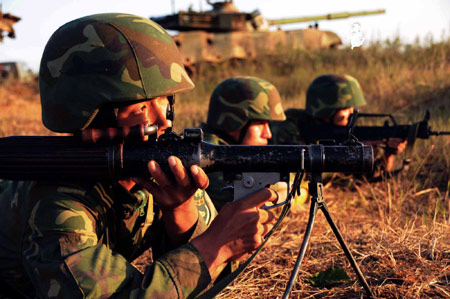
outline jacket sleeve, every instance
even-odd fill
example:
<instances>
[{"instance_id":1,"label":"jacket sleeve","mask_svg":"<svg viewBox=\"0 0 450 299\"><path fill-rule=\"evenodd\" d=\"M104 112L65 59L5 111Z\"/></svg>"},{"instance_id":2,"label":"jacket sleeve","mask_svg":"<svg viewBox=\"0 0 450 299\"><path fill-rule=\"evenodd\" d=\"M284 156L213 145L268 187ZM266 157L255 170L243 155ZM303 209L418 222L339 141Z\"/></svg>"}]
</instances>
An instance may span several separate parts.
<instances>
[{"instance_id":1,"label":"jacket sleeve","mask_svg":"<svg viewBox=\"0 0 450 299\"><path fill-rule=\"evenodd\" d=\"M37 291L37 297L49 298L53 297L64 298L107 298L111 297L128 298L182 298L193 297L205 288L211 280L207 267L197 250L189 243L165 254L148 267L144 275L135 268L121 255L113 251L99 240L105 227L97 218L95 210L79 201L75 201L71 197L58 196L57 198L44 197L37 201L31 211L29 222L29 228L24 237L23 255L25 268Z\"/></svg>"}]
</instances>

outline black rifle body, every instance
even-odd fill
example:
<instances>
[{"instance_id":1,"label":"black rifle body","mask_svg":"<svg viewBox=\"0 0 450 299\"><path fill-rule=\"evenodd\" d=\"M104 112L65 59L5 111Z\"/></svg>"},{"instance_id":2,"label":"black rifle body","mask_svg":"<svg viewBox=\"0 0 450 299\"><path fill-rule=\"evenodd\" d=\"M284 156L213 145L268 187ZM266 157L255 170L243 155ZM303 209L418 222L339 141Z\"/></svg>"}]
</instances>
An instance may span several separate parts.
<instances>
[{"instance_id":1,"label":"black rifle body","mask_svg":"<svg viewBox=\"0 0 450 299\"><path fill-rule=\"evenodd\" d=\"M150 175L146 164L151 160L155 160L166 170L168 169L167 158L172 155L179 157L185 166L198 165L207 173L219 171L236 173L241 172L272 172L287 173L302 170L309 172L340 172L351 173L372 171L373 165L373 147L360 145L350 146L327 146L321 145L273 146L213 145L197 139L183 138L176 140L159 140L146 142L106 144L85 144L75 137L67 136L13 136L0 139L0 179L17 180L103 179L108 178L146 177Z\"/></svg>"},{"instance_id":2,"label":"black rifle body","mask_svg":"<svg viewBox=\"0 0 450 299\"><path fill-rule=\"evenodd\" d=\"M413 144L416 138L427 139L431 136L450 135L450 132L442 131L433 131L429 125L430 113L428 110L423 120L409 125L398 125L394 117L390 114L356 113L356 118L368 117L372 118L389 117L389 118L393 124L391 125L386 122L384 126L359 126L357 125L352 128L335 126L326 124L302 124L299 128L300 136L308 143L315 143L321 140L334 140L338 143L342 143L350 139L350 133L361 142L368 141L378 141L387 140L390 138L399 138L407 141Z\"/></svg>"},{"instance_id":3,"label":"black rifle body","mask_svg":"<svg viewBox=\"0 0 450 299\"><path fill-rule=\"evenodd\" d=\"M352 134L360 141L370 141L383 140L391 138L399 138L405 140L410 136L412 130L416 130L410 125L397 125L395 126L354 126ZM349 139L349 131L347 127L341 127L326 125L305 125L300 128L300 136L309 142L315 142L321 140L331 140L344 141ZM430 134L426 128L426 127L419 125L416 132L415 138L428 139L432 135L440 135L439 132L431 132L436 134Z\"/></svg>"}]
</instances>

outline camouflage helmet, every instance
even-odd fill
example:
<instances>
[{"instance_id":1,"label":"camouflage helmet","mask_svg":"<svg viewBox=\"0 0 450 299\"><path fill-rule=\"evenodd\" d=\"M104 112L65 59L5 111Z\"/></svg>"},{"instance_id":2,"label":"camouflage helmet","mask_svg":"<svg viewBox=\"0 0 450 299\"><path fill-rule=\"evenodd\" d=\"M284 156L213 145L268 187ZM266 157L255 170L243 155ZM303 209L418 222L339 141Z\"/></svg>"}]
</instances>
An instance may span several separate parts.
<instances>
[{"instance_id":1,"label":"camouflage helmet","mask_svg":"<svg viewBox=\"0 0 450 299\"><path fill-rule=\"evenodd\" d=\"M279 93L275 86L268 82L259 78L246 76L248 77L234 77L226 79L216 86L211 96L209 106L207 121L207 125L214 129L229 132L237 130L241 128L250 120L286 120L284 113Z\"/></svg>"},{"instance_id":2,"label":"camouflage helmet","mask_svg":"<svg viewBox=\"0 0 450 299\"><path fill-rule=\"evenodd\" d=\"M43 124L52 131L70 133L86 128L93 120L103 105L109 104L116 105L122 103L141 101L160 96L170 96L176 93L191 90L194 86L183 66L181 56L172 39L164 29L149 19L129 14L108 13L88 16L74 20L62 26L52 35L45 48L40 66L39 81Z\"/></svg>"},{"instance_id":3,"label":"camouflage helmet","mask_svg":"<svg viewBox=\"0 0 450 299\"><path fill-rule=\"evenodd\" d=\"M338 109L364 106L366 103L360 86L357 80L350 75L326 74L315 78L308 88L306 96L306 113L317 118L322 118L331 117Z\"/></svg>"}]
</instances>

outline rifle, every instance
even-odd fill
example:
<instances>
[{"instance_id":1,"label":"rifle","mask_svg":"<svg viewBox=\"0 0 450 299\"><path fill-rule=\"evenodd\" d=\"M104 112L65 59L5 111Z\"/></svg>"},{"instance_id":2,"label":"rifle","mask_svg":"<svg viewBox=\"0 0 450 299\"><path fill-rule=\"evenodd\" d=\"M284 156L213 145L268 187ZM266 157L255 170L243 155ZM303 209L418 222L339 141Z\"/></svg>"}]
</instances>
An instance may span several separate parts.
<instances>
[{"instance_id":1,"label":"rifle","mask_svg":"<svg viewBox=\"0 0 450 299\"><path fill-rule=\"evenodd\" d=\"M391 138L399 138L408 142L408 147L412 148L416 138L427 139L431 136L450 135L450 131L433 131L428 123L430 119L430 112L427 110L423 120L409 125L399 125L392 114L358 113L357 111L352 115L356 121L361 118L376 118L387 117L389 120L385 121L383 126L358 126L358 125L342 127L324 124L323 125L311 124L310 123L302 125L299 129L301 137L308 143L315 143L321 140L333 140L340 145L351 137L349 136L352 135L362 142L367 141L382 141Z\"/></svg>"},{"instance_id":2,"label":"rifle","mask_svg":"<svg viewBox=\"0 0 450 299\"><path fill-rule=\"evenodd\" d=\"M279 218L272 231L268 233L264 242L250 258L237 270L227 276L211 289L203 294L203 298L212 298L240 274L256 255L289 211L291 199L294 193L300 189L300 184L304 171L312 174L310 189L312 194L310 216L301 249L302 254L291 277L290 288L286 290L285 297L289 294L295 280L309 241L311 231L317 209L321 208L366 292L371 297L372 293L356 262L330 216L323 198L321 179L321 172L370 172L373 168L373 148L356 142L346 145L284 145L262 146L230 145L214 145L204 142L202 129L185 129L182 136L176 134L169 130L156 139L157 126L98 130L94 129L81 131L77 136L16 136L0 138L0 179L15 180L81 180L119 179L130 177L150 177L147 166L148 161L155 159L168 174L168 157L173 155L179 157L184 166L199 165L206 173L222 171L233 178L235 199L239 199L270 184L282 181L289 183L289 172L297 172L293 188L285 202Z\"/></svg>"},{"instance_id":3,"label":"rifle","mask_svg":"<svg viewBox=\"0 0 450 299\"><path fill-rule=\"evenodd\" d=\"M234 180L235 198L241 198L269 184L288 180L290 172L304 171L309 172L344 172L348 173L371 172L373 165L373 152L371 147L362 145L344 146L305 145L301 146L272 146L214 145L204 142L202 129L185 129L182 137L172 132L163 134L156 139L155 128L137 126L133 128L109 129L104 131L98 130L84 130L80 136L16 136L0 138L0 179L13 180L45 180L114 179L121 179L131 177L150 177L147 167L148 160L156 160L166 172L170 174L167 158L172 155L177 156L182 161L184 166L199 165L206 173L222 171ZM150 140L143 141L148 135Z\"/></svg>"}]
</instances>

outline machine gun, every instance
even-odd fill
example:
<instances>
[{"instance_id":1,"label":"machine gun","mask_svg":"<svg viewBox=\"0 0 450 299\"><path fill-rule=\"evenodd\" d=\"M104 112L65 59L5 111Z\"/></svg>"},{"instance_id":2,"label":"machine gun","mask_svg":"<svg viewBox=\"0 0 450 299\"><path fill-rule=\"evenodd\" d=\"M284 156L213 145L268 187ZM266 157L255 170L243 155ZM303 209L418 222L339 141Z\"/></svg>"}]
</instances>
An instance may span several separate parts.
<instances>
[{"instance_id":1,"label":"machine gun","mask_svg":"<svg viewBox=\"0 0 450 299\"><path fill-rule=\"evenodd\" d=\"M350 135L352 135L362 142L367 141L385 141L390 138L399 138L408 141L408 147L412 149L416 139L427 139L431 136L450 135L450 131L432 131L432 128L429 126L430 114L429 110L427 110L423 120L409 125L404 125L398 124L395 118L392 114L361 113L355 112L353 118L355 119L355 123L346 127L341 127L324 124L320 125L310 123L302 125L299 129L300 135L308 143L315 143L321 140L334 140L337 144L341 144L350 138ZM389 118L385 122L383 126L357 126L356 121L361 118Z\"/></svg>"},{"instance_id":2,"label":"machine gun","mask_svg":"<svg viewBox=\"0 0 450 299\"><path fill-rule=\"evenodd\" d=\"M168 158L173 155L179 157L184 166L199 165L206 173L222 171L233 175L235 200L271 184L281 181L289 182L289 172L297 172L293 187L286 200L279 218L274 227L275 230L289 211L291 198L299 188L304 172L311 173L310 190L312 196L311 203L310 218L297 264L284 298L288 295L296 279L300 265L307 248L317 208L321 208L366 292L373 296L367 283L331 217L324 201L321 179L321 172L371 172L373 167L373 148L357 142L346 145L303 145L281 146L213 145L202 141L203 133L200 129L185 129L182 137L170 131L156 138L157 126L137 126L132 128L126 128L99 130L93 129L81 131L78 136L16 136L0 138L0 179L15 180L81 180L118 179L130 177L150 177L146 163L151 160L158 162L164 170L168 170ZM223 279L215 286L202 295L205 298L212 298L241 273L261 249L274 230L268 233L265 241L261 246L240 268Z\"/></svg>"}]
</instances>

